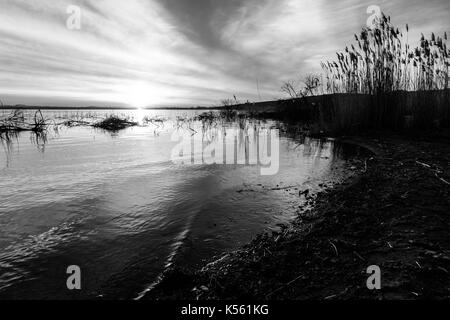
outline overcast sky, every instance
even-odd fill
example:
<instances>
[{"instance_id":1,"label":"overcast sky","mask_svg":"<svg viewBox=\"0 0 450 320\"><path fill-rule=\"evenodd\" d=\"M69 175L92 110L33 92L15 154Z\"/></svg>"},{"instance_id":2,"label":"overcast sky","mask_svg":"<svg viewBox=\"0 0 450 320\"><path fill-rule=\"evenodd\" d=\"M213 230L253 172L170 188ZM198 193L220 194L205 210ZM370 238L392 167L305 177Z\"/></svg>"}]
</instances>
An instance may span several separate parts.
<instances>
[{"instance_id":1,"label":"overcast sky","mask_svg":"<svg viewBox=\"0 0 450 320\"><path fill-rule=\"evenodd\" d=\"M302 74L320 70L320 61L334 57L334 51L342 49L353 41L353 34L359 32L368 19L367 8L371 5L378 5L386 14L391 15L393 24L404 27L405 23L409 23L411 31L410 39L414 42L420 32L442 34L450 29L450 0L388 0L384 1L332 0L70 0L0 0L0 99L7 104L19 104L81 106L90 105L173 106L217 104L221 99L236 95L241 101L280 98L282 94L279 89L282 81L297 78ZM81 30L71 30L66 27L68 5L78 5L81 9Z\"/></svg>"}]
</instances>

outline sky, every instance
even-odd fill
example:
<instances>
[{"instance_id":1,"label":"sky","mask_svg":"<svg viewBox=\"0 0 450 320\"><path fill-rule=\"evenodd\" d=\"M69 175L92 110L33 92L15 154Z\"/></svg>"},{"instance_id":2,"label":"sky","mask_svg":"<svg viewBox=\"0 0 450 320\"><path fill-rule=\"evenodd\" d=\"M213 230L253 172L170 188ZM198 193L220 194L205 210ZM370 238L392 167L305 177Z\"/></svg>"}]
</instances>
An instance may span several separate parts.
<instances>
[{"instance_id":1,"label":"sky","mask_svg":"<svg viewBox=\"0 0 450 320\"><path fill-rule=\"evenodd\" d=\"M390 17L393 23L403 29L408 22L410 27L410 42L415 45L421 32L442 34L450 31L450 0L387 0L381 1L349 0L90 0L0 0L0 99L5 104L51 105L58 106L129 106L133 107L160 106L203 106L218 105L222 99L237 97L241 101L257 101L283 98L280 88L283 81L300 78L304 74L320 71L320 61L334 58L335 53L353 42L353 35L359 32L373 13L368 7L377 6ZM73 11L73 6L78 6L80 15Z\"/></svg>"}]
</instances>

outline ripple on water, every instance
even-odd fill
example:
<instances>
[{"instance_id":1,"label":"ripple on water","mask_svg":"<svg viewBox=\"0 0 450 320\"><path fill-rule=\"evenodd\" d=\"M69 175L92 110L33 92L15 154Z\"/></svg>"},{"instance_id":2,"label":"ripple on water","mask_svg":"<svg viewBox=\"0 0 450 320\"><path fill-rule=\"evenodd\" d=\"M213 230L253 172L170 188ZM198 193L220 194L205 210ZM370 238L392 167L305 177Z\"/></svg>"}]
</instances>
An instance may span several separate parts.
<instances>
[{"instance_id":1,"label":"ripple on water","mask_svg":"<svg viewBox=\"0 0 450 320\"><path fill-rule=\"evenodd\" d=\"M299 141L287 136L280 137L280 170L275 176L261 176L259 167L238 165L179 165L170 161L171 150L175 143L171 139L171 131L177 127L168 125L156 135L155 128L137 128L112 136L107 133L85 128L74 128L60 131L59 135L52 137L43 151L32 144L26 134L19 136L11 152L0 151L0 159L8 159L8 164L2 163L0 186L0 223L2 227L0 238L0 265L4 271L0 277L0 297L73 298L65 289L66 267L74 263L82 268L85 290L80 294L86 297L121 297L138 298L150 290L170 265L178 265L187 267L200 264L203 260L245 244L258 233L275 229L279 224L286 223L294 217L299 203L298 190L309 188L313 191L324 181L332 182L340 177L339 170L331 169L344 164L346 155L334 142L309 139Z\"/></svg>"}]
</instances>

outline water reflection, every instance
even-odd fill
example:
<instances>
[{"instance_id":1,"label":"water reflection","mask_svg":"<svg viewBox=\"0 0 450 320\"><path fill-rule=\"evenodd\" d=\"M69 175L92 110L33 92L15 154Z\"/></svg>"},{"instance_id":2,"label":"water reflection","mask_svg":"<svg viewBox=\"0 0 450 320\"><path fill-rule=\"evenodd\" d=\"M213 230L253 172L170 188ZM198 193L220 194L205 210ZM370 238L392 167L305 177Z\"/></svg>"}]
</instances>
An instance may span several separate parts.
<instances>
[{"instance_id":1,"label":"water reflection","mask_svg":"<svg viewBox=\"0 0 450 320\"><path fill-rule=\"evenodd\" d=\"M48 141L47 138L47 132L45 131L41 132L34 132L30 133L30 140L37 148L37 150L43 153L45 152L45 146Z\"/></svg>"},{"instance_id":2,"label":"water reflection","mask_svg":"<svg viewBox=\"0 0 450 320\"><path fill-rule=\"evenodd\" d=\"M261 161L252 161L252 157L257 154L259 158L260 147L268 140L270 150L270 137L260 144L259 139L269 130L280 130L283 136L289 138L288 144L292 145L293 151L301 152L305 157L316 156L328 158L332 156L346 158L356 155L357 149L339 144L330 148L328 139L314 139L305 135L305 131L301 126L244 117L236 117L231 121L215 116L212 112L196 115L184 113L171 118L157 115L148 115L145 109L131 112L114 113L117 117L125 117L139 123L140 127L147 127L156 138L162 133L169 131L177 135L174 139L185 139L185 149L190 149L185 158L190 159L192 163L220 163L217 158L224 157L224 164L228 159L225 150L232 155L235 151L233 164L255 164ZM49 140L56 140L60 135L60 130L88 125L113 113L92 111L85 112L75 111L46 111L46 119L52 118L45 130L24 132L16 131L10 131L0 132L0 140L6 160L6 167L11 164L11 154L23 135L29 135L29 140L39 152L44 153ZM109 135L113 140L125 135L132 130L112 131L96 128L92 132ZM24 119L36 117L36 113L15 112L13 116L19 116ZM213 152L213 156L216 150L215 161L205 161ZM321 154L325 151L332 154ZM209 154L204 154L206 149Z\"/></svg>"},{"instance_id":3,"label":"water reflection","mask_svg":"<svg viewBox=\"0 0 450 320\"><path fill-rule=\"evenodd\" d=\"M83 289L77 298L109 297L134 298L151 286L170 264L185 267L199 264L205 259L243 245L260 232L275 230L295 217L303 201L299 196L299 190L310 189L312 194L323 183L334 183L342 178L343 155L348 155L347 148L328 140L313 139L302 135L300 130L288 129L296 135L287 134L280 123L242 119L230 122L211 117L200 120L193 115L152 113L148 117L149 124L126 129L112 135L87 126L61 126L46 131L46 136L30 136L32 132L23 132L3 140L1 153L6 155L7 168L1 171L0 188L0 226L0 264L4 271L0 276L0 297L19 295L23 298L73 298L72 293L54 281L56 275L64 279L67 264L78 264L86 276ZM199 142L208 147L221 140L228 129L234 129L236 159L249 159L256 142L254 132L275 129L280 129L279 172L272 176L262 176L257 165L177 164L171 161L171 150L178 144L171 139L174 132L187 135L194 144L194 162L205 157L204 149L197 151L194 143ZM73 116L64 112L58 113L54 124L58 125ZM86 121L86 115L77 114L77 121ZM43 114L48 119L52 114ZM161 122L154 119L168 119Z\"/></svg>"},{"instance_id":4,"label":"water reflection","mask_svg":"<svg viewBox=\"0 0 450 320\"><path fill-rule=\"evenodd\" d=\"M5 158L5 167L9 167L9 166L11 159L11 154L13 150L13 139L17 139L17 133L11 133L5 132L7 133L0 133L0 143L4 152Z\"/></svg>"}]
</instances>

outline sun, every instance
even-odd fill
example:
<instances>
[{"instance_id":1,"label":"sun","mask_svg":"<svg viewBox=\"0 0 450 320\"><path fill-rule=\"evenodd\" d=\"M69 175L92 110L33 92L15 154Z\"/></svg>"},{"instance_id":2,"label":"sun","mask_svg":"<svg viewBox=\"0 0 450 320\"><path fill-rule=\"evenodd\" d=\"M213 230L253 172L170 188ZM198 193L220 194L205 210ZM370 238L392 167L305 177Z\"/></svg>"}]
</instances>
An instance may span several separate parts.
<instances>
[{"instance_id":1,"label":"sun","mask_svg":"<svg viewBox=\"0 0 450 320\"><path fill-rule=\"evenodd\" d=\"M152 101L152 94L153 90L152 89L149 85L141 84L135 84L137 85L130 86L129 90L127 90L127 94L126 103L130 105L130 106L139 110L141 110L148 106Z\"/></svg>"}]
</instances>

